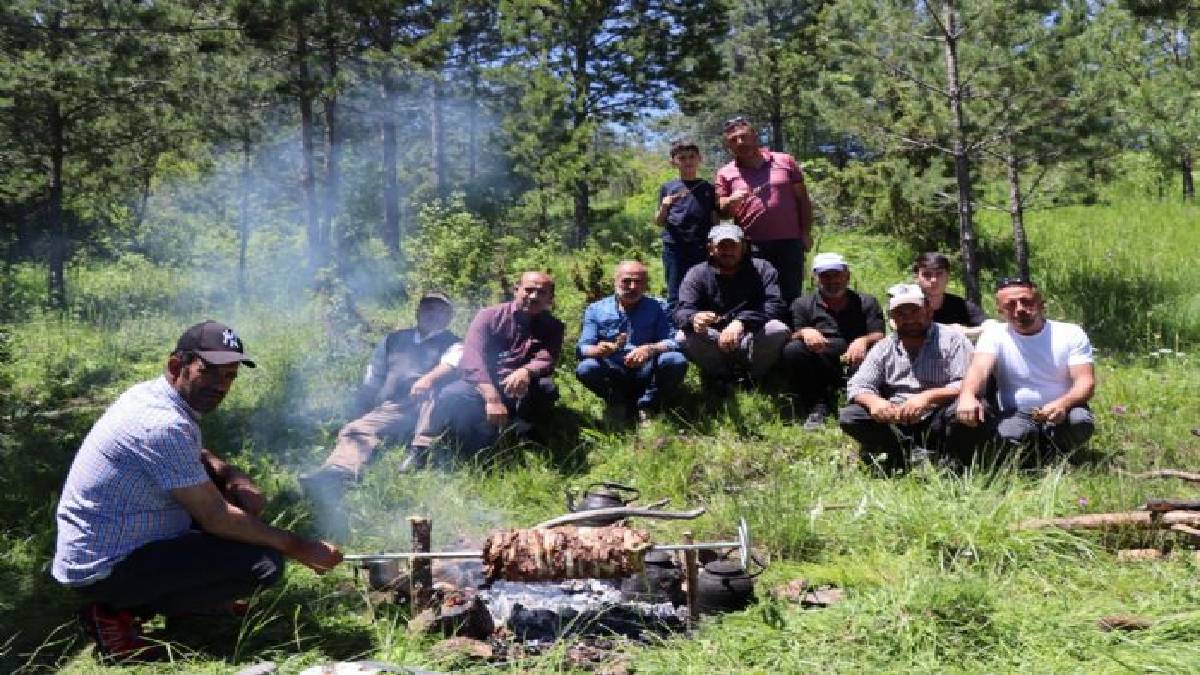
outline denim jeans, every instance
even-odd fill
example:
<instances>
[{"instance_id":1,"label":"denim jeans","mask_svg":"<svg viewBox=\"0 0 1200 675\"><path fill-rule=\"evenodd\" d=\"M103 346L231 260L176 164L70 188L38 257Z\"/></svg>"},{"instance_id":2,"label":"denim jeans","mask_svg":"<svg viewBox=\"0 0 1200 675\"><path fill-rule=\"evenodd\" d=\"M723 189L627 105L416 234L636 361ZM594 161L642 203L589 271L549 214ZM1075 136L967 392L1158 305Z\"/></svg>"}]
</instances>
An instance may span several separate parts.
<instances>
[{"instance_id":1,"label":"denim jeans","mask_svg":"<svg viewBox=\"0 0 1200 675\"><path fill-rule=\"evenodd\" d=\"M656 355L637 368L626 367L622 362L623 356L617 355L604 359L584 358L576 368L576 376L583 385L607 402L618 400L627 403L636 402L637 409L656 410L664 399L669 399L682 383L686 374L687 361L683 354L673 351Z\"/></svg>"},{"instance_id":2,"label":"denim jeans","mask_svg":"<svg viewBox=\"0 0 1200 675\"><path fill-rule=\"evenodd\" d=\"M707 260L707 250L704 242L663 242L662 260L666 279L667 287L668 313L673 313L676 307L678 299L678 291L683 278L690 268Z\"/></svg>"}]
</instances>

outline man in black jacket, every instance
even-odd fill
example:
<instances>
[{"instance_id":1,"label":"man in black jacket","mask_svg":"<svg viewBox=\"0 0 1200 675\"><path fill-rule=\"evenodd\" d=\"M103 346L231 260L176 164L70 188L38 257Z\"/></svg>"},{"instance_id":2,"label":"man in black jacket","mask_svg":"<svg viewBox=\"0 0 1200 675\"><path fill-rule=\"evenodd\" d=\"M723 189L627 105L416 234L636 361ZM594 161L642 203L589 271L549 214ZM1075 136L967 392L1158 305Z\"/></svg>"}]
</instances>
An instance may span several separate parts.
<instances>
[{"instance_id":1,"label":"man in black jacket","mask_svg":"<svg viewBox=\"0 0 1200 675\"><path fill-rule=\"evenodd\" d=\"M344 426L339 432L336 446L319 470L304 479L306 484L347 483L359 477L378 446L385 442L408 443L416 431L428 418L436 390L456 373L462 347L459 338L447 330L453 311L450 300L444 294L434 292L423 295L417 307L417 326L392 332L376 347L358 395L358 408L364 414Z\"/></svg>"},{"instance_id":2,"label":"man in black jacket","mask_svg":"<svg viewBox=\"0 0 1200 675\"><path fill-rule=\"evenodd\" d=\"M789 334L786 324L779 320L785 311L775 268L767 261L747 256L748 245L741 228L733 225L718 225L710 231L707 245L710 259L688 270L681 285L674 320L682 334L677 338L688 358L697 365L707 388L712 386L716 393L726 393L731 383L739 379L760 382L779 359L782 347Z\"/></svg>"},{"instance_id":3,"label":"man in black jacket","mask_svg":"<svg viewBox=\"0 0 1200 675\"><path fill-rule=\"evenodd\" d=\"M792 393L799 407L807 415L804 430L818 430L836 407L836 391L842 386L843 364L852 372L860 365L871 347L885 336L883 313L875 297L849 290L850 270L848 264L839 253L828 252L819 254L814 258L812 270L818 289L796 299L791 305L793 338L783 349L783 359L788 369Z\"/></svg>"}]
</instances>

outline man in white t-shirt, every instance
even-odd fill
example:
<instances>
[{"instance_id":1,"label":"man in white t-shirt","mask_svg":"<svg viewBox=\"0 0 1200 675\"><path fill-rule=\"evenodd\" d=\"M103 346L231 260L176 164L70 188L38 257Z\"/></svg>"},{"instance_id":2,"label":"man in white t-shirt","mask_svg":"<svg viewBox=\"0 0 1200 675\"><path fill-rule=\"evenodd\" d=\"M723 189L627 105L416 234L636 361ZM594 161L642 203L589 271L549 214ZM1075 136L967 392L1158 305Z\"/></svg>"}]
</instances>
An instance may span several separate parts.
<instances>
[{"instance_id":1,"label":"man in white t-shirt","mask_svg":"<svg viewBox=\"0 0 1200 675\"><path fill-rule=\"evenodd\" d=\"M1044 317L1044 301L1036 285L1027 279L1006 280L997 289L997 305L1007 324L991 326L980 336L957 403L957 417L962 424L976 425L986 422L987 413L984 404L978 397L991 373L995 375L999 408L996 420L996 433L1005 445L1039 449L1044 456L1049 450L1064 453L1086 442L1094 432L1094 419L1086 404L1093 395L1095 386L1092 347L1086 334L1079 325L1049 320Z\"/></svg>"}]
</instances>

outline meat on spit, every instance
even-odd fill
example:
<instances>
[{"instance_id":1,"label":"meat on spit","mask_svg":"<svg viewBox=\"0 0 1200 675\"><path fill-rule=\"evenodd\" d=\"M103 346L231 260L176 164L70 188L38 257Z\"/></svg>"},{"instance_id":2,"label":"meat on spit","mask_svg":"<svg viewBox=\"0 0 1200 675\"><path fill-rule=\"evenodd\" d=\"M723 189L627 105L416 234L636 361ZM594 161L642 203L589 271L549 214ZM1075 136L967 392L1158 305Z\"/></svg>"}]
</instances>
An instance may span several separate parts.
<instances>
[{"instance_id":1,"label":"meat on spit","mask_svg":"<svg viewBox=\"0 0 1200 675\"><path fill-rule=\"evenodd\" d=\"M500 580L531 582L594 578L599 579L623 578L643 571L645 554L652 546L649 536L645 531L623 526L591 527L562 526L554 529L515 529L496 532L487 538L482 551L484 574L489 581Z\"/></svg>"}]
</instances>

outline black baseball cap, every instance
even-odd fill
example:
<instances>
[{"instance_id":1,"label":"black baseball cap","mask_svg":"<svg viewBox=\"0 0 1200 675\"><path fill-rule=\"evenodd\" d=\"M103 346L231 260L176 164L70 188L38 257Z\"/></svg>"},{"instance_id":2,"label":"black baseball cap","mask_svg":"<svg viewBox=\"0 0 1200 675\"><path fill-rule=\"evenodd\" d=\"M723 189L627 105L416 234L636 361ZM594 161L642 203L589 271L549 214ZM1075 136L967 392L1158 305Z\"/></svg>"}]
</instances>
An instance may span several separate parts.
<instances>
[{"instance_id":1,"label":"black baseball cap","mask_svg":"<svg viewBox=\"0 0 1200 675\"><path fill-rule=\"evenodd\" d=\"M453 304L449 296L441 291L432 290L424 293L420 299L418 305L440 302L453 309Z\"/></svg>"},{"instance_id":2,"label":"black baseball cap","mask_svg":"<svg viewBox=\"0 0 1200 675\"><path fill-rule=\"evenodd\" d=\"M251 368L256 368L255 362L245 355L243 342L232 329L224 324L210 319L192 326L181 335L174 351L195 353L206 362L216 365L223 365L240 362Z\"/></svg>"}]
</instances>

